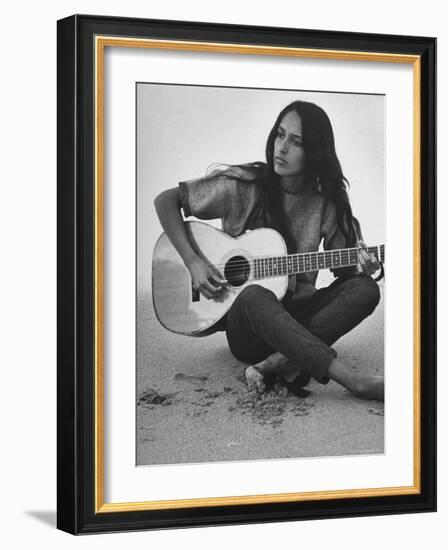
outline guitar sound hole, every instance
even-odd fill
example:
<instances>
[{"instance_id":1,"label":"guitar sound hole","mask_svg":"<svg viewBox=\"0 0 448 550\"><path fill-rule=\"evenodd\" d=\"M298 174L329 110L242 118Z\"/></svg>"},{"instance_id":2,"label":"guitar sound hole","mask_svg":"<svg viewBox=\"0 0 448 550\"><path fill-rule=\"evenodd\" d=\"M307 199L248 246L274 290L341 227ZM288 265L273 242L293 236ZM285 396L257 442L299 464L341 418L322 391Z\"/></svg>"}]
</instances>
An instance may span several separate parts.
<instances>
[{"instance_id":1,"label":"guitar sound hole","mask_svg":"<svg viewBox=\"0 0 448 550\"><path fill-rule=\"evenodd\" d=\"M237 287L241 286L248 280L250 273L250 266L248 261L245 257L241 256L234 256L227 262L224 271L224 275L227 280L232 286Z\"/></svg>"}]
</instances>

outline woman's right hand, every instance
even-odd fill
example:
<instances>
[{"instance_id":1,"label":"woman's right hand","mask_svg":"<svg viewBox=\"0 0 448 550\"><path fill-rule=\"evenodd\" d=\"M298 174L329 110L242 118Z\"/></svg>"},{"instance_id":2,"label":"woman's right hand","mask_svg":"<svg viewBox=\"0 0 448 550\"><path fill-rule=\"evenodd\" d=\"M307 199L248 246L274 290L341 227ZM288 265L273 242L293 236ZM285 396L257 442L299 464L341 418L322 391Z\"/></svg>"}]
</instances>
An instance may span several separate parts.
<instances>
[{"instance_id":1,"label":"woman's right hand","mask_svg":"<svg viewBox=\"0 0 448 550\"><path fill-rule=\"evenodd\" d=\"M218 271L204 262L201 258L198 256L187 265L191 275L193 288L199 292L208 299L217 298L224 288L227 286L228 282L220 275Z\"/></svg>"},{"instance_id":2,"label":"woman's right hand","mask_svg":"<svg viewBox=\"0 0 448 550\"><path fill-rule=\"evenodd\" d=\"M193 288L201 293L208 299L223 300L224 298L223 288L230 288L227 282L216 269L208 265L197 254L191 245L186 231L184 222L181 213L181 201L179 188L171 188L160 193L155 199L154 204L162 226L168 237L182 258L191 275L192 279Z\"/></svg>"}]
</instances>

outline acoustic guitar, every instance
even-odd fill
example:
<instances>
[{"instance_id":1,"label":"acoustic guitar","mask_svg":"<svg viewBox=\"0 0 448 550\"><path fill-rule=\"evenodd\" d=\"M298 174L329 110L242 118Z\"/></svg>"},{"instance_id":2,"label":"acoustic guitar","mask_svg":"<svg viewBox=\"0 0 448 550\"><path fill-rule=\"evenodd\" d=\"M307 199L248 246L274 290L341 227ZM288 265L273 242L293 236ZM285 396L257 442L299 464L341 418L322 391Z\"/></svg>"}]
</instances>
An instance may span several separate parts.
<instances>
[{"instance_id":1,"label":"acoustic guitar","mask_svg":"<svg viewBox=\"0 0 448 550\"><path fill-rule=\"evenodd\" d=\"M191 336L204 336L213 331L213 326L225 315L240 292L249 285L258 284L272 291L279 300L283 298L288 287L288 276L296 274L358 265L358 247L352 248L304 253L288 254L286 244L283 238L277 231L267 228L262 228L249 231L236 238L231 237L221 230L202 222L190 221L185 223L187 232L194 249L202 259L220 273L228 281L228 285L214 299L207 299L193 288L191 277L180 256L165 233L160 236L154 248L152 267L152 291L154 308L158 319L164 327L175 333ZM374 254L382 264L385 259L385 245L367 247L368 252Z\"/></svg>"}]
</instances>

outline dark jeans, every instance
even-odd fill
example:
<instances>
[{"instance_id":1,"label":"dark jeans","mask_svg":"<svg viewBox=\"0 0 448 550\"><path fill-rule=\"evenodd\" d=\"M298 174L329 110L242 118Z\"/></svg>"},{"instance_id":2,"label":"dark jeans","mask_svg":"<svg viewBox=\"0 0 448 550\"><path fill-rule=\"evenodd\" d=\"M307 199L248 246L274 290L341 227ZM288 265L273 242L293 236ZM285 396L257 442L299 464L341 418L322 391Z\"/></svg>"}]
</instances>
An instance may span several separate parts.
<instances>
[{"instance_id":1,"label":"dark jeans","mask_svg":"<svg viewBox=\"0 0 448 550\"><path fill-rule=\"evenodd\" d=\"M296 307L288 295L280 302L274 293L257 284L250 285L241 292L228 312L226 332L230 350L236 358L246 363L255 364L265 359L275 351L280 352L298 367L298 372L305 372L323 384L328 382L327 370L337 353L329 347L343 335L347 333L373 312L380 299L378 284L370 277L363 274L354 276L337 278L332 284L325 288L320 289L303 305Z\"/></svg>"}]
</instances>

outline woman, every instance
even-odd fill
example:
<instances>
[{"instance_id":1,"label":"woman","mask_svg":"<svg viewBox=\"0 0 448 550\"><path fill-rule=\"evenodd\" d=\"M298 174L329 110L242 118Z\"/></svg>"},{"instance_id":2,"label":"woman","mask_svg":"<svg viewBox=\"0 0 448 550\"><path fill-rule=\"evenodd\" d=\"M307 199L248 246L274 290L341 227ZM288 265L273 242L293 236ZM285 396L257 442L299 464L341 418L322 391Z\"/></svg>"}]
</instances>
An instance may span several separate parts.
<instances>
[{"instance_id":1,"label":"woman","mask_svg":"<svg viewBox=\"0 0 448 550\"><path fill-rule=\"evenodd\" d=\"M234 238L249 229L268 226L277 230L284 236L290 253L317 251L321 240L327 250L361 246L358 267L333 270L336 279L329 287L317 290L315 286L317 272L301 274L290 280L289 289L284 299L279 301L272 292L256 284L247 286L237 297L227 315L224 325L230 349L236 358L250 364L245 373L249 389L262 393L273 378L279 379L293 392L307 383L311 375L322 384L332 379L360 397L384 400L384 378L353 373L337 356L331 345L373 312L380 299L378 285L370 276L381 268L375 257L368 254L361 240L359 224L353 216L346 190L347 183L336 155L333 131L329 118L321 108L310 102L295 101L281 111L268 137L266 148L266 164L260 162L219 170L206 177L180 183L178 187L163 192L155 200L156 209L163 227L191 274L193 286L209 299L214 299L225 290L227 282L196 254L185 231L181 209L187 217L191 215L204 219L221 218L224 230Z\"/></svg>"}]
</instances>

